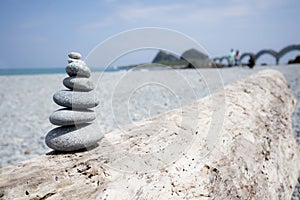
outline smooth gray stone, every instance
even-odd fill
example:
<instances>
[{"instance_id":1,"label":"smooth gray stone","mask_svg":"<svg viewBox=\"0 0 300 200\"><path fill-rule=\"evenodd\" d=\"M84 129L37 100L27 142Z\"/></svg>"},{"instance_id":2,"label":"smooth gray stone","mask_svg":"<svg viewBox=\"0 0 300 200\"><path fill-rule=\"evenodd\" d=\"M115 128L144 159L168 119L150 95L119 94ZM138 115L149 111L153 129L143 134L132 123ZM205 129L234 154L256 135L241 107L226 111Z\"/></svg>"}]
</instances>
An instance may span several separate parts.
<instances>
[{"instance_id":1,"label":"smooth gray stone","mask_svg":"<svg viewBox=\"0 0 300 200\"><path fill-rule=\"evenodd\" d=\"M89 68L86 63L80 60L74 60L74 61L68 64L66 68L66 71L69 76L73 77L77 76L80 77L84 77L89 78L91 74L91 72Z\"/></svg>"},{"instance_id":2,"label":"smooth gray stone","mask_svg":"<svg viewBox=\"0 0 300 200\"><path fill-rule=\"evenodd\" d=\"M96 115L94 111L93 110L83 109L79 110L65 109L60 109L54 112L53 112L49 118L49 120L52 124L62 126L73 125L77 125L85 123L90 122L96 119Z\"/></svg>"},{"instance_id":3,"label":"smooth gray stone","mask_svg":"<svg viewBox=\"0 0 300 200\"><path fill-rule=\"evenodd\" d=\"M55 150L62 151L73 151L91 147L92 146L96 145L98 141L99 141L104 137L103 133L99 132L99 127L95 124L83 124L85 125L71 126L65 126L56 128L50 131L47 135L45 139L45 141L48 147Z\"/></svg>"},{"instance_id":4,"label":"smooth gray stone","mask_svg":"<svg viewBox=\"0 0 300 200\"><path fill-rule=\"evenodd\" d=\"M70 63L77 60L69 58L68 61L68 63Z\"/></svg>"},{"instance_id":5,"label":"smooth gray stone","mask_svg":"<svg viewBox=\"0 0 300 200\"><path fill-rule=\"evenodd\" d=\"M82 91L87 92L93 90L94 88L93 82L88 78L80 77L68 77L63 80L63 82L64 86L72 90L77 91Z\"/></svg>"},{"instance_id":6,"label":"smooth gray stone","mask_svg":"<svg viewBox=\"0 0 300 200\"><path fill-rule=\"evenodd\" d=\"M63 90L56 92L53 96L53 98L54 102L61 106L71 108L91 108L96 107L99 103L99 101L97 97L94 92L82 92L67 90Z\"/></svg>"},{"instance_id":7,"label":"smooth gray stone","mask_svg":"<svg viewBox=\"0 0 300 200\"><path fill-rule=\"evenodd\" d=\"M74 59L81 59L81 57L82 57L80 53L76 52L70 52L68 55L69 58Z\"/></svg>"}]
</instances>

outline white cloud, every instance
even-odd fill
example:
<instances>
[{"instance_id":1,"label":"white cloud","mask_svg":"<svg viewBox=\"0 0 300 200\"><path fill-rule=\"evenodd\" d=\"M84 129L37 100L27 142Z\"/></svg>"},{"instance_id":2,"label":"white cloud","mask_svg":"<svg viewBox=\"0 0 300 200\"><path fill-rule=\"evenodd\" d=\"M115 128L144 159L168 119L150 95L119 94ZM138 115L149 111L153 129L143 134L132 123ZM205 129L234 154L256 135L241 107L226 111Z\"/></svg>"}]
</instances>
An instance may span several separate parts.
<instances>
[{"instance_id":1,"label":"white cloud","mask_svg":"<svg viewBox=\"0 0 300 200\"><path fill-rule=\"evenodd\" d=\"M134 4L132 5L120 6L118 9L118 15L120 18L129 22L133 22L142 20L146 20L157 19L164 20L164 18L159 18L162 17L173 17L174 12L180 12L183 6L179 4L167 5L150 6L146 6L138 4Z\"/></svg>"},{"instance_id":2,"label":"white cloud","mask_svg":"<svg viewBox=\"0 0 300 200\"><path fill-rule=\"evenodd\" d=\"M258 8L256 9L268 10L272 9L272 7L282 6L282 5L291 3L294 0L265 0L261 1L257 0L254 2L256 7Z\"/></svg>"},{"instance_id":3,"label":"white cloud","mask_svg":"<svg viewBox=\"0 0 300 200\"><path fill-rule=\"evenodd\" d=\"M174 25L178 24L189 23L198 24L199 22L204 23L208 23L223 22L228 17L238 17L245 16L251 14L251 6L243 4L233 4L225 6L214 7L210 7L192 4L182 4L166 5L150 6L146 6L139 4L133 4L135 5L120 6L117 12L120 19L125 21L129 23L135 22L148 23L146 22L155 23L162 23Z\"/></svg>"},{"instance_id":4,"label":"white cloud","mask_svg":"<svg viewBox=\"0 0 300 200\"><path fill-rule=\"evenodd\" d=\"M113 10L111 11L111 15L100 20L84 25L83 28L94 29L100 29L108 26L112 24L120 24L149 25L169 25L174 26L186 24L186 23L194 25L209 24L223 24L228 22L231 18L248 17L255 15L257 16L266 12L267 11L272 11L273 6L279 6L283 4L295 0L263 0L265 1L257 0L248 1L240 0L226 0L218 3L205 1L200 1L197 3L178 3L170 4L148 5L140 3L124 3L118 2L118 6Z\"/></svg>"}]
</instances>

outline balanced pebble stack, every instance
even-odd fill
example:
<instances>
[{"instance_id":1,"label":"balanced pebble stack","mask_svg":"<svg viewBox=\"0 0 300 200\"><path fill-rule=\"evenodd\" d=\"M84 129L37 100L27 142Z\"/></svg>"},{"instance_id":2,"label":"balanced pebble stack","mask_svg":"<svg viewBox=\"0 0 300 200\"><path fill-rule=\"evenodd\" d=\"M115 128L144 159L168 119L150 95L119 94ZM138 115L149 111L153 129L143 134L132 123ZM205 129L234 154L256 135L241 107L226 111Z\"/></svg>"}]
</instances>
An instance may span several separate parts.
<instances>
[{"instance_id":1,"label":"balanced pebble stack","mask_svg":"<svg viewBox=\"0 0 300 200\"><path fill-rule=\"evenodd\" d=\"M96 107L99 103L95 95L92 91L95 87L90 79L91 71L85 62L81 60L81 54L72 51L69 55L68 64L66 68L66 73L70 76L63 80L63 85L70 90L62 90L55 93L53 97L54 102L64 108L57 110L51 115L49 119L52 124L61 126L50 131L47 135L45 140L48 147L58 151L73 151L81 149L85 149L92 146L95 146L97 142L103 138L103 134L97 132L97 127L92 122L96 119L96 115L94 111L90 109Z\"/></svg>"}]
</instances>

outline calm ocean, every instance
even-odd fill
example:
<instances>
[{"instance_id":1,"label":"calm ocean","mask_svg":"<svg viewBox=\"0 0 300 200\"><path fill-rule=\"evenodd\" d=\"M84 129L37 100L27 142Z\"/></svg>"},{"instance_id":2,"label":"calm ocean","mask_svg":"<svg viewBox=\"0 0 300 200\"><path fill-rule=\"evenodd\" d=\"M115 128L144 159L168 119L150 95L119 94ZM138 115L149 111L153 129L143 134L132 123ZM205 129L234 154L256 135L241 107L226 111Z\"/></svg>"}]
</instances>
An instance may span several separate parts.
<instances>
[{"instance_id":1,"label":"calm ocean","mask_svg":"<svg viewBox=\"0 0 300 200\"><path fill-rule=\"evenodd\" d=\"M46 74L55 74L66 73L64 68L45 68L43 69L0 69L0 76L20 75L29 75ZM112 69L107 69L104 71L108 71L110 72L115 71L119 71L118 69L110 68ZM92 69L93 72L99 72L103 71L103 69Z\"/></svg>"}]
</instances>

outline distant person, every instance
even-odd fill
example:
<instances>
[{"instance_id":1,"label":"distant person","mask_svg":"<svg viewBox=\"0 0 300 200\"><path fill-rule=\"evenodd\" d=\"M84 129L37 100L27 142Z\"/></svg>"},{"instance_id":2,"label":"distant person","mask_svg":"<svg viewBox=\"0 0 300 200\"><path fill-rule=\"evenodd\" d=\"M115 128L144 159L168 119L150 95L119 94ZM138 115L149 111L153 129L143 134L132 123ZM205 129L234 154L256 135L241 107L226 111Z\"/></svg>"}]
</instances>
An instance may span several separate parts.
<instances>
[{"instance_id":1,"label":"distant person","mask_svg":"<svg viewBox=\"0 0 300 200\"><path fill-rule=\"evenodd\" d=\"M234 65L237 66L239 65L239 58L240 60L239 50L237 50L234 57Z\"/></svg>"},{"instance_id":2,"label":"distant person","mask_svg":"<svg viewBox=\"0 0 300 200\"><path fill-rule=\"evenodd\" d=\"M229 53L228 60L229 58L229 66L230 68L233 64L235 53L233 49L231 49Z\"/></svg>"},{"instance_id":3,"label":"distant person","mask_svg":"<svg viewBox=\"0 0 300 200\"><path fill-rule=\"evenodd\" d=\"M253 68L255 64L254 54L253 56L251 53L249 60L248 59L248 64L249 68Z\"/></svg>"}]
</instances>

